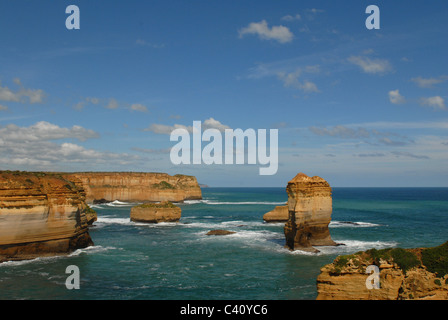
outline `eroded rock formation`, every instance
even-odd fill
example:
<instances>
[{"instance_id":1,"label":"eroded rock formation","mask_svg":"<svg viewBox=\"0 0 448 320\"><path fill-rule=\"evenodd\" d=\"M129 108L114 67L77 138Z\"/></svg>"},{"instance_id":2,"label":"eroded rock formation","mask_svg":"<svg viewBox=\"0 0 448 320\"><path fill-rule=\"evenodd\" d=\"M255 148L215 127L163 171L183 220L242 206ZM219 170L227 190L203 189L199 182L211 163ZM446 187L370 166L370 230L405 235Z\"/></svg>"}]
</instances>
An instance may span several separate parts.
<instances>
[{"instance_id":1,"label":"eroded rock formation","mask_svg":"<svg viewBox=\"0 0 448 320\"><path fill-rule=\"evenodd\" d=\"M184 175L176 175L172 176L165 173L148 173L126 172L84 172L82 173L73 173L63 175L69 180L79 180L86 192L86 202L91 203L98 201L114 201L116 200L128 202L156 202L165 201L180 202L191 199L202 199L201 190L195 177Z\"/></svg>"},{"instance_id":2,"label":"eroded rock formation","mask_svg":"<svg viewBox=\"0 0 448 320\"><path fill-rule=\"evenodd\" d=\"M403 249L399 248L378 250L373 249L346 256L339 256L332 263L321 268L321 272L317 279L318 300L413 300L448 300L448 242L440 246L431 248ZM379 271L378 288L369 288L366 284L372 274L366 274L366 268L371 265L377 266Z\"/></svg>"},{"instance_id":3,"label":"eroded rock formation","mask_svg":"<svg viewBox=\"0 0 448 320\"><path fill-rule=\"evenodd\" d=\"M43 256L68 253L76 249L86 247L93 244L88 232L88 221L86 217L87 206L85 202L85 192L80 186L79 180L75 183L56 174L19 172L1 171L0 176L0 261L28 259ZM92 211L90 220L94 219Z\"/></svg>"},{"instance_id":4,"label":"eroded rock formation","mask_svg":"<svg viewBox=\"0 0 448 320\"><path fill-rule=\"evenodd\" d=\"M282 206L277 206L272 210L263 215L263 218L265 222L285 222L288 220L289 216L289 211L287 203L286 205Z\"/></svg>"},{"instance_id":5,"label":"eroded rock formation","mask_svg":"<svg viewBox=\"0 0 448 320\"><path fill-rule=\"evenodd\" d=\"M287 184L288 204L289 215L284 230L287 247L292 250L300 250L314 252L319 252L312 246L328 246L337 245L331 238L328 226L331 220L332 206L331 188L327 181L317 176L310 177L303 173L299 173Z\"/></svg>"},{"instance_id":6,"label":"eroded rock formation","mask_svg":"<svg viewBox=\"0 0 448 320\"><path fill-rule=\"evenodd\" d=\"M175 205L168 201L164 201L160 203L152 203L144 204L132 207L131 211L130 216L131 221L138 222L150 223L171 222L178 222L181 217L181 208Z\"/></svg>"}]
</instances>

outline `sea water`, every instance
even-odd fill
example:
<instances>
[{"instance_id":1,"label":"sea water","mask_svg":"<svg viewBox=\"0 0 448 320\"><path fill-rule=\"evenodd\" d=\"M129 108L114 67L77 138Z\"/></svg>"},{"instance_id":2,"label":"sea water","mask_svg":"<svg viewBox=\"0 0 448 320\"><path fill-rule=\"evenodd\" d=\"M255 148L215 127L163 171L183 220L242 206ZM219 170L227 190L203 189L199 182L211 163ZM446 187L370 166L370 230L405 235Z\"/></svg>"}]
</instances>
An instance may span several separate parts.
<instances>
[{"instance_id":1,"label":"sea water","mask_svg":"<svg viewBox=\"0 0 448 320\"><path fill-rule=\"evenodd\" d=\"M336 256L374 248L402 247L406 248L436 246L448 240L448 188L333 188L333 208L332 221L329 226L332 239L344 245L333 247L317 247L321 251L316 254L299 251L292 252L285 248L283 223L265 223L261 217L276 206L286 204L287 198L285 188L203 188L203 200L191 200L179 205L182 210L182 217L179 223L148 224L131 222L129 218L133 203L115 202L93 206L99 217L89 231L95 245L89 248L77 250L68 256L45 258L0 264L0 299L95 299L228 300L272 300L315 299L317 295L316 280L322 266L331 262ZM65 272L68 265L76 265L80 272L80 289L67 290L65 283L68 276ZM236 232L225 236L207 236L207 232L215 229L223 229Z\"/></svg>"}]
</instances>

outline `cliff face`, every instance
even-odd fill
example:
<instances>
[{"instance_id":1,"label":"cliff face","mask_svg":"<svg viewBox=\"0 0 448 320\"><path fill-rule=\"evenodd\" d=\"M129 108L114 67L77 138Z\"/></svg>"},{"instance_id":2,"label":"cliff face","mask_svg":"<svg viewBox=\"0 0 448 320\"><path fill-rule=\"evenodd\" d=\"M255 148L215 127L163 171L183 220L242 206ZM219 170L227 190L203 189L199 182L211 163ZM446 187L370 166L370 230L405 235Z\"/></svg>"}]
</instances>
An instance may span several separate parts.
<instances>
[{"instance_id":1,"label":"cliff face","mask_svg":"<svg viewBox=\"0 0 448 320\"><path fill-rule=\"evenodd\" d=\"M286 241L286 246L293 251L297 249L306 251L319 252L312 246L327 246L336 244L331 238L328 227L331 220L332 206L331 188L327 181L319 177L310 177L302 173L298 173L287 185L289 215L284 230Z\"/></svg>"},{"instance_id":2,"label":"cliff face","mask_svg":"<svg viewBox=\"0 0 448 320\"><path fill-rule=\"evenodd\" d=\"M67 253L79 248L83 248L93 244L88 232L88 223L85 212L89 209L85 202L85 192L74 183L54 174L17 172L2 171L0 175L0 261L28 259L41 256Z\"/></svg>"},{"instance_id":3,"label":"cliff face","mask_svg":"<svg viewBox=\"0 0 448 320\"><path fill-rule=\"evenodd\" d=\"M398 248L378 250L373 249L351 255L337 257L334 262L323 267L317 279L318 300L406 300L410 299L421 300L448 300L448 242L438 247L432 248L402 249ZM377 280L378 288L369 287L365 284L371 281L368 277L372 277L366 271L371 264L378 267L379 274Z\"/></svg>"},{"instance_id":4,"label":"cliff face","mask_svg":"<svg viewBox=\"0 0 448 320\"><path fill-rule=\"evenodd\" d=\"M191 199L202 199L202 195L201 190L195 177L183 175L177 175L171 176L164 173L103 172L92 172L90 173L73 173L63 175L70 180L80 180L86 192L86 200L89 204L100 200L111 201L115 200L133 202L154 202L165 201L180 202Z\"/></svg>"}]
</instances>

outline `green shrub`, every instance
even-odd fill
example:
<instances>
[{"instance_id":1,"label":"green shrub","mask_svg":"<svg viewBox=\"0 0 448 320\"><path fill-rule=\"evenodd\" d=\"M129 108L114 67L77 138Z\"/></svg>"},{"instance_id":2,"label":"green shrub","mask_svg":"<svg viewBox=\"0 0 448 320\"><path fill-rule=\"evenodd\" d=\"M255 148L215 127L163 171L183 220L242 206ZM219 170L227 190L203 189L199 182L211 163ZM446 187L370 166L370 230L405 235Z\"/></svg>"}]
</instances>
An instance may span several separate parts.
<instances>
[{"instance_id":1,"label":"green shrub","mask_svg":"<svg viewBox=\"0 0 448 320\"><path fill-rule=\"evenodd\" d=\"M409 270L421 264L417 256L413 253L404 249L400 248L388 248L386 249L380 249L382 250L373 249L367 250L366 253L369 254L376 264L379 264L379 260L382 259L388 261L393 260L393 262L397 264L403 271L405 274Z\"/></svg>"},{"instance_id":2,"label":"green shrub","mask_svg":"<svg viewBox=\"0 0 448 320\"><path fill-rule=\"evenodd\" d=\"M438 277L442 277L448 273L448 242L446 242L439 246L433 248L429 248L422 250L422 262L426 267L428 271L435 273Z\"/></svg>"},{"instance_id":3,"label":"green shrub","mask_svg":"<svg viewBox=\"0 0 448 320\"><path fill-rule=\"evenodd\" d=\"M394 262L402 269L405 274L408 270L409 270L420 265L422 265L421 264L418 258L414 253L401 248L394 248L390 252Z\"/></svg>"},{"instance_id":4,"label":"green shrub","mask_svg":"<svg viewBox=\"0 0 448 320\"><path fill-rule=\"evenodd\" d=\"M176 207L172 202L168 201L162 201L164 202L156 203L147 203L141 204L135 207L142 208L176 208Z\"/></svg>"},{"instance_id":5,"label":"green shrub","mask_svg":"<svg viewBox=\"0 0 448 320\"><path fill-rule=\"evenodd\" d=\"M165 181L161 181L160 183L154 184L151 186L158 189L175 189L175 187L169 183Z\"/></svg>"}]
</instances>

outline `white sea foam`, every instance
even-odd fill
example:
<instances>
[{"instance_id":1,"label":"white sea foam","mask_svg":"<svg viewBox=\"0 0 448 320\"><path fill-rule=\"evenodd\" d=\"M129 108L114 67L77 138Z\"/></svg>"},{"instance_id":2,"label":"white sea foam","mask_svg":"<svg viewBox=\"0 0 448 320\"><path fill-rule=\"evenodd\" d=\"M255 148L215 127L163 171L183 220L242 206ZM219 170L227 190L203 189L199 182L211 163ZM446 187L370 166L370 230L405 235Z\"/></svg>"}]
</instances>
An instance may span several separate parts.
<instances>
[{"instance_id":1,"label":"white sea foam","mask_svg":"<svg viewBox=\"0 0 448 320\"><path fill-rule=\"evenodd\" d=\"M114 247L104 247L99 245L97 246L90 246L88 247L75 250L75 251L68 255L69 257L76 256L77 256L84 253L89 254L91 253L94 254L107 251L117 249Z\"/></svg>"},{"instance_id":2,"label":"white sea foam","mask_svg":"<svg viewBox=\"0 0 448 320\"><path fill-rule=\"evenodd\" d=\"M135 222L130 220L130 218L120 218L113 216L101 216L96 219L98 220L93 223L97 227L101 227L107 225L122 225L127 226L125 225L134 226L140 226L155 227L174 226L178 224L179 223L173 222L165 222L153 223Z\"/></svg>"},{"instance_id":3,"label":"white sea foam","mask_svg":"<svg viewBox=\"0 0 448 320\"><path fill-rule=\"evenodd\" d=\"M202 199L204 200L187 200L183 202L186 204L197 204L201 203L211 205L285 205L286 202L279 202L259 201L243 201L239 202L229 201L221 201Z\"/></svg>"},{"instance_id":4,"label":"white sea foam","mask_svg":"<svg viewBox=\"0 0 448 320\"><path fill-rule=\"evenodd\" d=\"M111 247L93 246L89 246L89 247L78 249L67 255L60 255L45 257L38 257L33 259L16 261L8 261L0 263L0 267L15 266L19 266L34 263L49 263L61 259L69 257L77 256L83 253L98 253L117 248Z\"/></svg>"},{"instance_id":5,"label":"white sea foam","mask_svg":"<svg viewBox=\"0 0 448 320\"><path fill-rule=\"evenodd\" d=\"M319 255L333 255L335 254L340 255L358 252L359 251L365 251L373 248L378 249L394 247L398 245L398 243L393 241L371 241L349 240L337 240L333 239L334 241L344 245L334 246L316 246L315 248L320 251L317 253L312 253L299 250L291 251L285 248L285 252L292 254L303 255L312 255L310 256Z\"/></svg>"},{"instance_id":6,"label":"white sea foam","mask_svg":"<svg viewBox=\"0 0 448 320\"><path fill-rule=\"evenodd\" d=\"M115 201L107 203L104 204L104 205L112 207L116 207L133 206L137 204L138 203L127 202L123 202L116 200Z\"/></svg>"},{"instance_id":7,"label":"white sea foam","mask_svg":"<svg viewBox=\"0 0 448 320\"><path fill-rule=\"evenodd\" d=\"M357 228L376 227L381 226L383 225L367 222L360 222L342 221L331 221L329 225L329 227L336 228Z\"/></svg>"}]
</instances>

